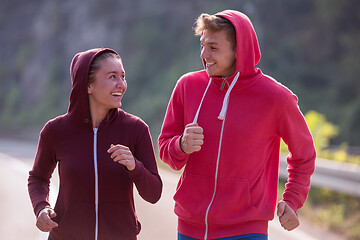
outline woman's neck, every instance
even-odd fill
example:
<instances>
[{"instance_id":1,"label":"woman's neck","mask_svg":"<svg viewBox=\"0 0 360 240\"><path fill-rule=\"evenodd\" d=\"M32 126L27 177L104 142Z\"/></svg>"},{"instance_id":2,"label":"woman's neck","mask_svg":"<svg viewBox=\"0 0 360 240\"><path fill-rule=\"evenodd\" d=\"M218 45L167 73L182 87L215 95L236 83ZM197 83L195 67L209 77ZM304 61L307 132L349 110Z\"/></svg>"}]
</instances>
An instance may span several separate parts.
<instances>
[{"instance_id":1,"label":"woman's neck","mask_svg":"<svg viewBox=\"0 0 360 240\"><path fill-rule=\"evenodd\" d=\"M91 103L90 106L90 114L93 128L98 128L103 120L104 120L107 115L109 111L99 108L91 107Z\"/></svg>"}]
</instances>

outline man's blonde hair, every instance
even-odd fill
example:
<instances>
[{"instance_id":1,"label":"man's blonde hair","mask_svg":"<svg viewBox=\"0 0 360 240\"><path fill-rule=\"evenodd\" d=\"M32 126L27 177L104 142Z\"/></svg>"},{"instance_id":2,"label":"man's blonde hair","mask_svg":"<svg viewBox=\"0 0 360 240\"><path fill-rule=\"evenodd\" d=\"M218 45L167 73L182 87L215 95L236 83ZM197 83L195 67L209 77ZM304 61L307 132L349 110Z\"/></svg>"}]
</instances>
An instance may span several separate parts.
<instances>
[{"instance_id":1,"label":"man's blonde hair","mask_svg":"<svg viewBox=\"0 0 360 240\"><path fill-rule=\"evenodd\" d=\"M203 13L197 19L195 23L196 25L194 29L195 33L195 35L200 36L201 36L204 30L208 30L214 32L225 30L227 33L227 39L232 43L234 50L236 47L236 32L234 27L230 21L223 17L216 16Z\"/></svg>"}]
</instances>

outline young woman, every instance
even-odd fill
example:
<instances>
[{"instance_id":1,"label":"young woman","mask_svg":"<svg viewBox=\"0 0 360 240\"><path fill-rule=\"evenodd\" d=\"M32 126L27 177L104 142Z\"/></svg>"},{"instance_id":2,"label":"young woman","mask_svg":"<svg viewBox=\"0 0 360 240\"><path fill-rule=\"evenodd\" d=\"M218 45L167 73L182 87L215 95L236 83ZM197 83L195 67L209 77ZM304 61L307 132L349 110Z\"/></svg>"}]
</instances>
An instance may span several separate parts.
<instances>
[{"instance_id":1,"label":"young woman","mask_svg":"<svg viewBox=\"0 0 360 240\"><path fill-rule=\"evenodd\" d=\"M133 197L133 183L143 199L152 203L157 202L161 196L162 184L156 165L152 142L147 125L139 118L120 109L122 99L127 87L123 65L120 56L112 49L98 48L76 54L72 61L70 70L72 81L72 88L68 112L48 122L41 131L35 161L28 180L28 187L29 193L37 219L36 225L41 231L50 232L49 239L56 240L63 239L122 239L131 240L136 238L141 228L136 216ZM48 201L50 177L58 164L60 184L56 205L53 209Z\"/></svg>"}]
</instances>

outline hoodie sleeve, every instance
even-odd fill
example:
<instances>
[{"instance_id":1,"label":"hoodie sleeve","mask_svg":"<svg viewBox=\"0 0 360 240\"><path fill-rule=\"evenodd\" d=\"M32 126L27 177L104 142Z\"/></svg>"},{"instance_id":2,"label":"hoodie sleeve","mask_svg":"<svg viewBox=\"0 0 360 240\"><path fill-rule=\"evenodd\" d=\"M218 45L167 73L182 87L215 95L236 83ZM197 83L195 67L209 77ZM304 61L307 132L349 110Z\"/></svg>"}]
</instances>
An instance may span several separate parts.
<instances>
[{"instance_id":1,"label":"hoodie sleeve","mask_svg":"<svg viewBox=\"0 0 360 240\"><path fill-rule=\"evenodd\" d=\"M165 117L160 135L158 140L160 156L160 159L167 164L174 170L179 170L184 167L188 159L189 155L183 152L180 147L180 140L182 136L185 126L184 125L184 112L183 89L181 80L179 80L174 90L170 99Z\"/></svg>"},{"instance_id":2,"label":"hoodie sleeve","mask_svg":"<svg viewBox=\"0 0 360 240\"><path fill-rule=\"evenodd\" d=\"M316 154L312 136L305 120L297 104L297 97L292 94L287 100L280 114L277 124L277 128L280 136L288 146L289 152L287 159L289 177L288 175L288 180L285 186L285 190L283 194L283 200L289 204L295 211L302 207L308 195L310 187L310 178L315 168L315 162Z\"/></svg>"},{"instance_id":3,"label":"hoodie sleeve","mask_svg":"<svg viewBox=\"0 0 360 240\"><path fill-rule=\"evenodd\" d=\"M42 209L46 207L50 207L49 198L49 191L50 179L53 172L57 164L51 136L50 129L50 125L48 122L42 130L40 134L37 151L32 169L29 173L28 184L28 188L29 194L33 207L36 217Z\"/></svg>"},{"instance_id":4,"label":"hoodie sleeve","mask_svg":"<svg viewBox=\"0 0 360 240\"><path fill-rule=\"evenodd\" d=\"M136 187L141 197L145 200L151 203L156 203L160 199L162 191L162 182L160 177L158 173L154 151L150 133L147 125L141 121L138 121L136 128L136 143L134 155L135 159L135 168L133 171L129 171L129 175Z\"/></svg>"}]
</instances>

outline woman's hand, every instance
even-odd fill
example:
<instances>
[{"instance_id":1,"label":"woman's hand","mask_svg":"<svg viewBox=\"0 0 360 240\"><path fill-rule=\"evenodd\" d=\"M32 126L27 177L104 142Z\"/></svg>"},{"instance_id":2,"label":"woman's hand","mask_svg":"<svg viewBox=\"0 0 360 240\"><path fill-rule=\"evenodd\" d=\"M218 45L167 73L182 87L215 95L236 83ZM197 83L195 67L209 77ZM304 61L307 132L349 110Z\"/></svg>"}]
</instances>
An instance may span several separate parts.
<instances>
[{"instance_id":1,"label":"woman's hand","mask_svg":"<svg viewBox=\"0 0 360 240\"><path fill-rule=\"evenodd\" d=\"M135 160L132 153L128 147L118 144L117 145L111 144L111 145L107 152L111 154L111 158L112 158L114 162L117 162L123 165L130 171L134 170L135 166Z\"/></svg>"},{"instance_id":2,"label":"woman's hand","mask_svg":"<svg viewBox=\"0 0 360 240\"><path fill-rule=\"evenodd\" d=\"M56 213L55 212L52 208L47 207L40 211L40 212L36 222L36 226L39 227L37 228L44 232L48 232L52 230L53 228L58 227L58 224L50 219L56 217Z\"/></svg>"}]
</instances>

